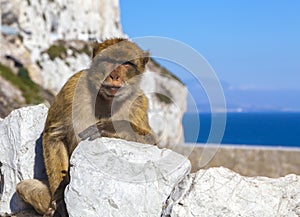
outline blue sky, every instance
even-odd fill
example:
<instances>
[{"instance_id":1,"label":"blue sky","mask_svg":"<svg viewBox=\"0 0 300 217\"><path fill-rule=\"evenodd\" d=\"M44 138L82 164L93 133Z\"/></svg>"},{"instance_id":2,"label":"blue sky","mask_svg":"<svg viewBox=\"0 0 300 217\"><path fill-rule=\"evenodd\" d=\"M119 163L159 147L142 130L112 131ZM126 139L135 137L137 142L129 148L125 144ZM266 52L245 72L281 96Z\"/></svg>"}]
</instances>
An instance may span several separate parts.
<instances>
[{"instance_id":1,"label":"blue sky","mask_svg":"<svg viewBox=\"0 0 300 217\"><path fill-rule=\"evenodd\" d=\"M181 1L158 0L146 1L120 0L121 10L121 20L123 31L131 37L150 36L160 36L169 37L183 42L191 46L206 58L213 68L221 81L237 89L248 90L285 90L296 90L300 92L300 0L281 1L275 0L247 0L243 1L233 0L217 0L203 1L199 0Z\"/></svg>"}]
</instances>

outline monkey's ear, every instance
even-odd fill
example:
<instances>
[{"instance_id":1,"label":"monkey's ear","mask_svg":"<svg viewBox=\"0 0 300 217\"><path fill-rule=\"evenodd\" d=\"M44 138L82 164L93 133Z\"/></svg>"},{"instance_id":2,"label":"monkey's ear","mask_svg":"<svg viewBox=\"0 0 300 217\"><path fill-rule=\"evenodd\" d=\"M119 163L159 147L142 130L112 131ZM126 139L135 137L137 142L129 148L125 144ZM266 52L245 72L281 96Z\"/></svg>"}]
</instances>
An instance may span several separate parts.
<instances>
[{"instance_id":1,"label":"monkey's ear","mask_svg":"<svg viewBox=\"0 0 300 217\"><path fill-rule=\"evenodd\" d=\"M143 57L144 55L142 62L143 60L143 65L145 66L148 62L150 58L149 55L150 57L150 53L148 51L144 51L143 53Z\"/></svg>"},{"instance_id":2,"label":"monkey's ear","mask_svg":"<svg viewBox=\"0 0 300 217\"><path fill-rule=\"evenodd\" d=\"M92 45L93 50L92 51L92 60L97 54L98 53L99 53L101 45L101 43L99 43L96 41L94 41Z\"/></svg>"}]
</instances>

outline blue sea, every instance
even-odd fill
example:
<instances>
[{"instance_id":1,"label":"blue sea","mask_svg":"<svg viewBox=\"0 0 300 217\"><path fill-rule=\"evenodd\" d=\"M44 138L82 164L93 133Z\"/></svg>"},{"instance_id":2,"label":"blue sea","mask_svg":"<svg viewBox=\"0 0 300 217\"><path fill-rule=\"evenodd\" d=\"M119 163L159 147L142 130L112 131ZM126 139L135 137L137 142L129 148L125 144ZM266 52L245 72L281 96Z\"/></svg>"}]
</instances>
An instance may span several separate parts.
<instances>
[{"instance_id":1,"label":"blue sea","mask_svg":"<svg viewBox=\"0 0 300 217\"><path fill-rule=\"evenodd\" d=\"M275 112L271 113L227 113L224 135L221 139L221 144L234 144L270 146L295 147L300 147L300 113ZM211 113L204 113L202 114L185 114L183 118L183 123L186 142L196 143L207 143L211 127ZM219 138L210 137L210 141L218 141ZM219 127L218 125L213 127Z\"/></svg>"}]
</instances>

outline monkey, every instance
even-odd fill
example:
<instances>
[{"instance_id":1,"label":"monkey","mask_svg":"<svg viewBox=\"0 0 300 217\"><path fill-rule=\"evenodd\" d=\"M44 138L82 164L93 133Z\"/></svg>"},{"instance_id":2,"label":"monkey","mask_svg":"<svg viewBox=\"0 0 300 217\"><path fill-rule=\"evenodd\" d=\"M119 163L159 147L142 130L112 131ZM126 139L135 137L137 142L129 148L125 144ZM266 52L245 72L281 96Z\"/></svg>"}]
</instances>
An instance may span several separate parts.
<instances>
[{"instance_id":1,"label":"monkey","mask_svg":"<svg viewBox=\"0 0 300 217\"><path fill-rule=\"evenodd\" d=\"M18 184L16 190L19 196L26 202L32 205L37 212L46 216L68 216L64 199L64 190L69 182L70 157L80 141L88 139L93 140L99 137L107 137L118 138L142 143L157 144L157 137L150 127L147 113L148 111L148 102L147 98L139 87L141 76L149 59L149 53L141 49L134 43L124 38L108 39L101 43L96 42L93 44L92 59L90 67L75 74L67 81L55 98L53 103L49 109L43 132L43 150L45 166L48 179L48 183L43 183L36 180L24 180Z\"/></svg>"}]
</instances>

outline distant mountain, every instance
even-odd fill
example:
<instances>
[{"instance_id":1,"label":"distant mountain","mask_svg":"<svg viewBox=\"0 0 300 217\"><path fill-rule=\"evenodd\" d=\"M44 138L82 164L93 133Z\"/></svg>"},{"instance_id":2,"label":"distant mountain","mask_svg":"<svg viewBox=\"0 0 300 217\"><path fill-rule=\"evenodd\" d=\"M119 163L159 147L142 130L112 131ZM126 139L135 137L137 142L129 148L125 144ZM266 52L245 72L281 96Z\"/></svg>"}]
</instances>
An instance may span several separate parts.
<instances>
[{"instance_id":1,"label":"distant mountain","mask_svg":"<svg viewBox=\"0 0 300 217\"><path fill-rule=\"evenodd\" d=\"M300 89L270 89L258 88L238 87L234 87L225 82L222 82L226 104L227 112L293 112L300 112ZM190 87L190 92L192 93L194 100L197 105L198 110L204 112L209 112L211 108L208 98L205 93L201 86L192 83L186 82L187 86ZM189 111L194 112L193 103L191 99L188 100Z\"/></svg>"},{"instance_id":2,"label":"distant mountain","mask_svg":"<svg viewBox=\"0 0 300 217\"><path fill-rule=\"evenodd\" d=\"M226 89L224 90L227 102L227 106L228 110L251 111L300 111L300 90L278 89L270 90L272 89L236 89Z\"/></svg>"}]
</instances>

